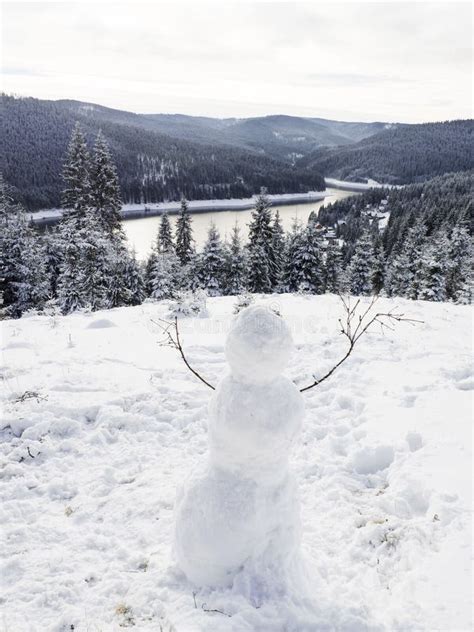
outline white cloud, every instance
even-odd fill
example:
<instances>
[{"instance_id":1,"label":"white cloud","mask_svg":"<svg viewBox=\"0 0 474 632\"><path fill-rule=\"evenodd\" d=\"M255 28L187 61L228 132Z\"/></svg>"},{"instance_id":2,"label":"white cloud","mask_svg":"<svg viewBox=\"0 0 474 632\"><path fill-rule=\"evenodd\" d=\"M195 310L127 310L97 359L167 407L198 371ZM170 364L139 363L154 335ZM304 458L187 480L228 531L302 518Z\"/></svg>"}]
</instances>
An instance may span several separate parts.
<instances>
[{"instance_id":1,"label":"white cloud","mask_svg":"<svg viewBox=\"0 0 474 632\"><path fill-rule=\"evenodd\" d=\"M193 3L3 3L3 90L45 98L74 98L141 112L178 112L216 116L242 116L281 113L364 120L425 121L472 116L471 99L471 3L256 3L207 3Z\"/></svg>"}]
</instances>

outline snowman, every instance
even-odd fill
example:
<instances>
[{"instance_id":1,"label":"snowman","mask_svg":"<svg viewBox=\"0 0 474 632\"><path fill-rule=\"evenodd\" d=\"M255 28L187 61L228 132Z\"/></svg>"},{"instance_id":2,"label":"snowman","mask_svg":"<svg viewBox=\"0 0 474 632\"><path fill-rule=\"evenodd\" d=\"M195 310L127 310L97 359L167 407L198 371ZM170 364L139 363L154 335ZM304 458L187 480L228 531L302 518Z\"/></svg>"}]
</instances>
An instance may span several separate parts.
<instances>
[{"instance_id":1,"label":"snowman","mask_svg":"<svg viewBox=\"0 0 474 632\"><path fill-rule=\"evenodd\" d=\"M277 581L282 585L298 558L300 535L299 506L296 483L289 469L288 459L291 446L301 427L304 409L303 399L295 385L282 374L288 363L293 347L291 332L283 319L265 307L251 306L240 312L234 322L226 342L225 353L230 369L218 385L209 406L209 457L204 466L193 473L178 492L176 505L174 551L179 566L191 582L198 586L243 588L254 592L258 585L261 596L270 583Z\"/></svg>"}]
</instances>

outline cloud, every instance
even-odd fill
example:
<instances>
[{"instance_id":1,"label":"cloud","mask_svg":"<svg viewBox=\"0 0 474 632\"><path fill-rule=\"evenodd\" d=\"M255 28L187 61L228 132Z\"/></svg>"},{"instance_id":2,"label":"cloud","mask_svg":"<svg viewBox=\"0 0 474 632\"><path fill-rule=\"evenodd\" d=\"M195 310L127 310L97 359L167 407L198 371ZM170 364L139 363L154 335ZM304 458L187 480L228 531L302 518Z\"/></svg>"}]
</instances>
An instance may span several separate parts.
<instances>
[{"instance_id":1,"label":"cloud","mask_svg":"<svg viewBox=\"0 0 474 632\"><path fill-rule=\"evenodd\" d=\"M142 112L178 112L216 116L240 116L280 113L372 120L423 121L471 116L471 9L469 3L303 3L297 2L209 3L204 0L198 3L15 3L3 3L3 90L47 98L75 98Z\"/></svg>"}]
</instances>

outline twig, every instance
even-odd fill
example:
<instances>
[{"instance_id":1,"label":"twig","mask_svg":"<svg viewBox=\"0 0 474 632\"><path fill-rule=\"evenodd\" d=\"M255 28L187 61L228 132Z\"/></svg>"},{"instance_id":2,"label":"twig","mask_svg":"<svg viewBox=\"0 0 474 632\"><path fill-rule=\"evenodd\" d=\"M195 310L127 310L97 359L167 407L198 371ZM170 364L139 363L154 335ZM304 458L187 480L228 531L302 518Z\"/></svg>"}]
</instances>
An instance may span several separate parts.
<instances>
[{"instance_id":1,"label":"twig","mask_svg":"<svg viewBox=\"0 0 474 632\"><path fill-rule=\"evenodd\" d=\"M15 403L22 403L28 400L29 399L36 399L37 402L41 401L45 401L47 400L47 396L43 396L39 393L35 391L31 391L27 390L20 396L15 399Z\"/></svg>"},{"instance_id":2,"label":"twig","mask_svg":"<svg viewBox=\"0 0 474 632\"><path fill-rule=\"evenodd\" d=\"M422 323L423 321L407 318L402 314L396 313L392 310L388 312L378 312L368 321L366 320L378 299L378 295L373 297L365 311L357 317L357 324L354 329L354 320L356 317L356 310L360 303L360 299L358 299L352 308L350 304L350 298L346 301L341 295L340 297L346 313L345 322L340 318L338 321L340 326L340 333L346 337L349 343L348 349L345 355L324 375L307 386L300 389L300 392L304 392L320 384L331 376L347 359L351 354L357 342L368 330L375 323L380 324L383 333L384 328L394 330L385 320L399 322L418 323Z\"/></svg>"},{"instance_id":3,"label":"twig","mask_svg":"<svg viewBox=\"0 0 474 632\"><path fill-rule=\"evenodd\" d=\"M30 448L31 447L27 446L27 451L29 456L34 459L36 457L31 453Z\"/></svg>"},{"instance_id":4,"label":"twig","mask_svg":"<svg viewBox=\"0 0 474 632\"><path fill-rule=\"evenodd\" d=\"M231 615L222 611L218 609L208 609L206 606L208 605L205 603L202 604L202 609L204 612L211 613L219 613L230 618L232 616Z\"/></svg>"},{"instance_id":5,"label":"twig","mask_svg":"<svg viewBox=\"0 0 474 632\"><path fill-rule=\"evenodd\" d=\"M182 359L187 367L200 381L213 390L216 388L205 379L190 365L184 353L179 334L178 319L176 315L173 323L162 319L157 319L166 325L164 326L153 320L151 321L160 327L166 337L163 344L171 347L179 351ZM174 335L170 330L170 329L174 330Z\"/></svg>"},{"instance_id":6,"label":"twig","mask_svg":"<svg viewBox=\"0 0 474 632\"><path fill-rule=\"evenodd\" d=\"M195 609L197 609L196 596L196 594L198 593L194 592L191 594L193 595L194 605Z\"/></svg>"}]
</instances>

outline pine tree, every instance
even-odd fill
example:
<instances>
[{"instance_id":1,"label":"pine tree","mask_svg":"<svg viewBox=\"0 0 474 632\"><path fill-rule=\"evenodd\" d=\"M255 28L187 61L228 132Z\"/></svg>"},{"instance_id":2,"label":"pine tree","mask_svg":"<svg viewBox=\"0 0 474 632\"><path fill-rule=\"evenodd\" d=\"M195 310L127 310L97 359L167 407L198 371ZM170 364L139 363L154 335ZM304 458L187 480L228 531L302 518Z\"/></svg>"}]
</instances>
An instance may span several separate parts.
<instances>
[{"instance_id":1,"label":"pine tree","mask_svg":"<svg viewBox=\"0 0 474 632\"><path fill-rule=\"evenodd\" d=\"M294 273L296 280L298 290L305 293L318 294L324 292L324 274L321 251L321 244L314 223L309 223L301 235L293 262Z\"/></svg>"},{"instance_id":2,"label":"pine tree","mask_svg":"<svg viewBox=\"0 0 474 632\"><path fill-rule=\"evenodd\" d=\"M150 296L158 300L174 298L178 292L178 286L177 279L180 263L176 255L172 253L157 254L155 258L150 278L151 289Z\"/></svg>"},{"instance_id":3,"label":"pine tree","mask_svg":"<svg viewBox=\"0 0 474 632\"><path fill-rule=\"evenodd\" d=\"M57 281L59 276L62 257L60 245L60 238L57 230L53 229L53 231L46 229L43 238L43 242L45 257L45 264L46 274L49 280L50 296L52 297L56 297L57 289Z\"/></svg>"},{"instance_id":4,"label":"pine tree","mask_svg":"<svg viewBox=\"0 0 474 632\"><path fill-rule=\"evenodd\" d=\"M26 311L34 308L41 309L50 296L50 291L45 264L45 253L41 242L29 224L21 207L13 203L8 193L6 185L0 176L0 273L3 307L10 316L18 317Z\"/></svg>"},{"instance_id":5,"label":"pine tree","mask_svg":"<svg viewBox=\"0 0 474 632\"><path fill-rule=\"evenodd\" d=\"M413 226L408 231L406 238L403 242L398 244L399 247L406 256L407 273L409 288L405 294L406 298L417 299L419 295L421 278L422 256L423 247L426 237L426 226L422 220L417 220Z\"/></svg>"},{"instance_id":6,"label":"pine tree","mask_svg":"<svg viewBox=\"0 0 474 632\"><path fill-rule=\"evenodd\" d=\"M230 246L228 252L227 258L226 289L226 293L230 295L235 295L240 294L245 291L247 275L247 261L245 252L242 246L240 235L240 230L237 221L232 231Z\"/></svg>"},{"instance_id":7,"label":"pine tree","mask_svg":"<svg viewBox=\"0 0 474 632\"><path fill-rule=\"evenodd\" d=\"M125 287L128 293L127 302L128 305L140 305L145 299L146 295L144 277L140 266L137 260L135 251L133 249L128 257L125 272L125 282L124 280Z\"/></svg>"},{"instance_id":8,"label":"pine tree","mask_svg":"<svg viewBox=\"0 0 474 632\"><path fill-rule=\"evenodd\" d=\"M160 254L173 252L175 251L173 240L171 226L168 214L164 213L161 217L160 225L157 239L158 251Z\"/></svg>"},{"instance_id":9,"label":"pine tree","mask_svg":"<svg viewBox=\"0 0 474 632\"><path fill-rule=\"evenodd\" d=\"M343 291L342 267L341 258L341 251L338 244L335 240L329 240L326 252L324 271L325 271L324 282L325 291L329 293L337 294Z\"/></svg>"},{"instance_id":10,"label":"pine tree","mask_svg":"<svg viewBox=\"0 0 474 632\"><path fill-rule=\"evenodd\" d=\"M122 206L119 183L116 169L107 143L101 131L98 132L94 148L91 166L91 199L93 208L99 225L109 237L119 236L123 237L122 223L120 213Z\"/></svg>"},{"instance_id":11,"label":"pine tree","mask_svg":"<svg viewBox=\"0 0 474 632\"><path fill-rule=\"evenodd\" d=\"M192 233L192 222L191 217L188 211L188 205L186 199L183 197L181 201L181 207L179 215L176 222L176 253L182 265L189 264L194 254L194 249Z\"/></svg>"},{"instance_id":12,"label":"pine tree","mask_svg":"<svg viewBox=\"0 0 474 632\"><path fill-rule=\"evenodd\" d=\"M371 280L373 292L378 295L384 287L385 263L385 255L382 241L377 238L374 248L373 264Z\"/></svg>"},{"instance_id":13,"label":"pine tree","mask_svg":"<svg viewBox=\"0 0 474 632\"><path fill-rule=\"evenodd\" d=\"M303 234L303 230L301 224L297 218L293 219L292 228L286 239L286 253L283 277L283 288L285 292L294 292L298 291L299 283L299 274L295 264Z\"/></svg>"},{"instance_id":14,"label":"pine tree","mask_svg":"<svg viewBox=\"0 0 474 632\"><path fill-rule=\"evenodd\" d=\"M422 256L421 279L419 296L422 300L437 301L445 301L447 297L446 290L446 261L444 257L444 253L440 252L436 239L430 239L426 244L423 250Z\"/></svg>"},{"instance_id":15,"label":"pine tree","mask_svg":"<svg viewBox=\"0 0 474 632\"><path fill-rule=\"evenodd\" d=\"M112 306L109 289L112 251L110 242L99 231L89 230L83 239L81 246L81 263L83 275L82 276L80 289L83 297L84 304L93 311L108 308Z\"/></svg>"},{"instance_id":16,"label":"pine tree","mask_svg":"<svg viewBox=\"0 0 474 632\"><path fill-rule=\"evenodd\" d=\"M252 248L247 250L248 256L248 283L250 291L256 293L258 292L267 293L271 291L270 269L269 268L267 254L262 244L255 243Z\"/></svg>"},{"instance_id":17,"label":"pine tree","mask_svg":"<svg viewBox=\"0 0 474 632\"><path fill-rule=\"evenodd\" d=\"M409 262L407 254L403 251L401 253L395 254L391 257L387 263L384 286L386 292L389 297L394 296L405 297L409 297L412 285L411 284L411 278L409 268Z\"/></svg>"},{"instance_id":18,"label":"pine tree","mask_svg":"<svg viewBox=\"0 0 474 632\"><path fill-rule=\"evenodd\" d=\"M199 273L199 281L202 288L206 290L210 296L220 296L224 289L226 257L219 233L214 223L211 223L208 233L207 240L205 244L200 258Z\"/></svg>"},{"instance_id":19,"label":"pine tree","mask_svg":"<svg viewBox=\"0 0 474 632\"><path fill-rule=\"evenodd\" d=\"M447 271L446 288L448 297L458 302L461 293L465 295L466 288L469 287L470 271L472 259L472 242L467 228L463 226L455 226L452 232L448 248L448 256L449 266Z\"/></svg>"},{"instance_id":20,"label":"pine tree","mask_svg":"<svg viewBox=\"0 0 474 632\"><path fill-rule=\"evenodd\" d=\"M84 308L86 304L83 293L83 280L84 272L82 264L80 235L71 223L67 222L62 226L61 236L62 240L62 260L60 268L60 272L57 281L57 298L58 304L63 314L67 314L78 309Z\"/></svg>"},{"instance_id":21,"label":"pine tree","mask_svg":"<svg viewBox=\"0 0 474 632\"><path fill-rule=\"evenodd\" d=\"M249 241L248 245L249 257L249 287L252 292L259 293L266 293L271 292L277 281L277 270L273 248L273 230L271 222L272 217L270 207L270 202L265 190L263 187L260 194L257 198L252 213L252 219L249 226ZM256 263L260 260L260 264Z\"/></svg>"},{"instance_id":22,"label":"pine tree","mask_svg":"<svg viewBox=\"0 0 474 632\"><path fill-rule=\"evenodd\" d=\"M62 195L62 204L64 208L64 220L74 222L78 228L84 225L92 203L90 176L90 158L85 139L78 122L76 124L68 147L66 159L63 169L63 179L65 183L65 188Z\"/></svg>"},{"instance_id":23,"label":"pine tree","mask_svg":"<svg viewBox=\"0 0 474 632\"><path fill-rule=\"evenodd\" d=\"M370 230L364 229L359 239L356 244L355 250L348 267L349 284L351 293L355 295L369 295L373 292L372 280L374 265L373 245Z\"/></svg>"},{"instance_id":24,"label":"pine tree","mask_svg":"<svg viewBox=\"0 0 474 632\"><path fill-rule=\"evenodd\" d=\"M285 234L282 225L279 212L277 209L275 215L272 230L273 228L272 245L273 257L275 265L275 275L274 284L277 288L281 286L283 280L285 260L285 250L286 246L285 239Z\"/></svg>"}]
</instances>

